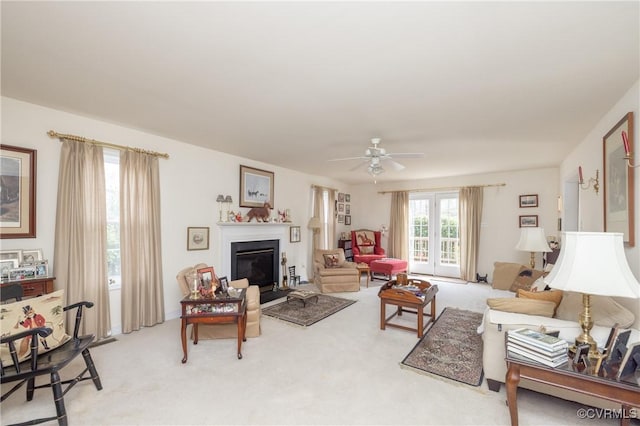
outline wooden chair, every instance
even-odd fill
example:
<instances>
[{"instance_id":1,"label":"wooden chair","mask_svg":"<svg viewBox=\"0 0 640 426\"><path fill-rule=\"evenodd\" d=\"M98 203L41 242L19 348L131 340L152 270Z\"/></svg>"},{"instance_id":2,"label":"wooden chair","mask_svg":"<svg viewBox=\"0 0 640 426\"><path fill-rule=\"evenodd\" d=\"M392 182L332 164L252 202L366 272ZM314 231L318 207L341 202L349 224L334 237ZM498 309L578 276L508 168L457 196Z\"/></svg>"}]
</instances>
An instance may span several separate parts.
<instances>
[{"instance_id":1,"label":"wooden chair","mask_svg":"<svg viewBox=\"0 0 640 426\"><path fill-rule=\"evenodd\" d=\"M78 382L91 379L98 391L102 389L101 381L94 365L88 348L94 339L94 335L78 336L82 315L83 308L91 308L94 304L90 302L79 302L63 308L64 311L76 309L73 337L64 344L48 352L38 355L38 336L44 338L51 333L51 329L44 327L33 328L16 334L0 338L0 344L7 344L13 361L13 365L4 367L0 361L0 384L19 382L0 397L0 402L4 401L19 388L26 383L26 401L32 401L35 389L48 387L52 388L54 401L56 409L56 416L31 420L20 424L37 424L57 419L59 425L63 426L68 424L64 400L64 395ZM81 353L87 367L73 379L61 381L59 372ZM23 295L21 286L17 284L9 286L0 287L0 300L14 299L21 300ZM30 358L19 364L16 347L22 339L31 335L30 348ZM50 383L35 386L35 377L50 374ZM84 376L88 371L89 377Z\"/></svg>"},{"instance_id":2,"label":"wooden chair","mask_svg":"<svg viewBox=\"0 0 640 426\"><path fill-rule=\"evenodd\" d=\"M300 275L296 275L295 266L290 266L289 268L288 266L289 280L289 284L290 286L294 287L300 284Z\"/></svg>"}]
</instances>

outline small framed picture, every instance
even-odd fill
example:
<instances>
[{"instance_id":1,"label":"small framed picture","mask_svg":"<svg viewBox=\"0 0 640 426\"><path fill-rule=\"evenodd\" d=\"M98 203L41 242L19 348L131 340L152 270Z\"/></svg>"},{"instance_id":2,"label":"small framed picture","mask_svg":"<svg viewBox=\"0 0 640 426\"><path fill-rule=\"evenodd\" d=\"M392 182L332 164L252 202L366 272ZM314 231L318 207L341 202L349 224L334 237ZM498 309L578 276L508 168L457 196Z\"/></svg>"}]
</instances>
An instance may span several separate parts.
<instances>
[{"instance_id":1,"label":"small framed picture","mask_svg":"<svg viewBox=\"0 0 640 426\"><path fill-rule=\"evenodd\" d=\"M345 219L345 218L344 214L338 214L338 223L344 223Z\"/></svg>"},{"instance_id":2,"label":"small framed picture","mask_svg":"<svg viewBox=\"0 0 640 426\"><path fill-rule=\"evenodd\" d=\"M520 195L519 198L519 207L522 208L529 208L538 207L538 195L536 194L529 194L527 195Z\"/></svg>"},{"instance_id":3,"label":"small framed picture","mask_svg":"<svg viewBox=\"0 0 640 426\"><path fill-rule=\"evenodd\" d=\"M351 225L351 215L345 215L345 225Z\"/></svg>"},{"instance_id":4,"label":"small framed picture","mask_svg":"<svg viewBox=\"0 0 640 426\"><path fill-rule=\"evenodd\" d=\"M519 226L520 228L525 227L537 227L538 225L538 215L520 215L519 218Z\"/></svg>"},{"instance_id":5,"label":"small framed picture","mask_svg":"<svg viewBox=\"0 0 640 426\"><path fill-rule=\"evenodd\" d=\"M340 203L344 203L345 201L345 194L343 193L338 193L338 200L336 200Z\"/></svg>"},{"instance_id":6,"label":"small framed picture","mask_svg":"<svg viewBox=\"0 0 640 426\"><path fill-rule=\"evenodd\" d=\"M339 203L338 206L338 212L342 213L343 211L344 213L344 203Z\"/></svg>"},{"instance_id":7,"label":"small framed picture","mask_svg":"<svg viewBox=\"0 0 640 426\"><path fill-rule=\"evenodd\" d=\"M292 226L288 229L290 229L290 242L293 243L300 242L301 240L300 230L300 226Z\"/></svg>"},{"instance_id":8,"label":"small framed picture","mask_svg":"<svg viewBox=\"0 0 640 426\"><path fill-rule=\"evenodd\" d=\"M616 375L616 379L625 381L624 378L631 377L631 383L635 382L634 374L640 367L640 342L637 342L630 345L625 354L620 364L620 367Z\"/></svg>"},{"instance_id":9,"label":"small framed picture","mask_svg":"<svg viewBox=\"0 0 640 426\"><path fill-rule=\"evenodd\" d=\"M27 263L32 264L36 262L36 261L40 261L43 260L43 253L42 249L33 249L31 250L22 250L22 263Z\"/></svg>"},{"instance_id":10,"label":"small framed picture","mask_svg":"<svg viewBox=\"0 0 640 426\"><path fill-rule=\"evenodd\" d=\"M586 344L582 344L578 346L577 346L573 361L574 364L583 363L584 365L585 361L585 358L587 358L589 353L590 345Z\"/></svg>"},{"instance_id":11,"label":"small framed picture","mask_svg":"<svg viewBox=\"0 0 640 426\"><path fill-rule=\"evenodd\" d=\"M212 267L205 267L207 268L203 268L197 269L197 272L200 278L200 280L203 286L207 289L211 287L211 283L214 282L215 276L214 268Z\"/></svg>"},{"instance_id":12,"label":"small framed picture","mask_svg":"<svg viewBox=\"0 0 640 426\"><path fill-rule=\"evenodd\" d=\"M4 250L0 251L0 260L15 260L19 263L18 264L22 263L23 259L22 258L22 250L18 249L16 250Z\"/></svg>"},{"instance_id":13,"label":"small framed picture","mask_svg":"<svg viewBox=\"0 0 640 426\"><path fill-rule=\"evenodd\" d=\"M344 199L346 203L350 203L350 194L345 194L345 199Z\"/></svg>"},{"instance_id":14,"label":"small framed picture","mask_svg":"<svg viewBox=\"0 0 640 426\"><path fill-rule=\"evenodd\" d=\"M187 250L209 250L209 227L188 227L187 244Z\"/></svg>"},{"instance_id":15,"label":"small framed picture","mask_svg":"<svg viewBox=\"0 0 640 426\"><path fill-rule=\"evenodd\" d=\"M36 269L36 277L44 277L48 276L48 261L44 260L45 261L36 261L34 265Z\"/></svg>"},{"instance_id":16,"label":"small framed picture","mask_svg":"<svg viewBox=\"0 0 640 426\"><path fill-rule=\"evenodd\" d=\"M18 266L18 261L15 259L9 259L5 260L0 260L0 279L4 280L8 280L9 278L9 272L13 269L17 268Z\"/></svg>"},{"instance_id":17,"label":"small framed picture","mask_svg":"<svg viewBox=\"0 0 640 426\"><path fill-rule=\"evenodd\" d=\"M220 277L219 280L220 288L223 293L227 293L229 288L228 280L226 276L222 276L224 277Z\"/></svg>"},{"instance_id":18,"label":"small framed picture","mask_svg":"<svg viewBox=\"0 0 640 426\"><path fill-rule=\"evenodd\" d=\"M350 204L345 204L345 214L347 215L351 214L350 209Z\"/></svg>"}]
</instances>

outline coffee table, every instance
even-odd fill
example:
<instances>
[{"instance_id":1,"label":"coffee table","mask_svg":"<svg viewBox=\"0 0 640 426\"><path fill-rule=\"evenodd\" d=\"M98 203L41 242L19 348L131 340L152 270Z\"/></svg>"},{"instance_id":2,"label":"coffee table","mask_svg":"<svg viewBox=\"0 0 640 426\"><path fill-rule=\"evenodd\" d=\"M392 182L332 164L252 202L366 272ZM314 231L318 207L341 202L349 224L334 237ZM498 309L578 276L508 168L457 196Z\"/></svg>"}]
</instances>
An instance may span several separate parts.
<instances>
[{"instance_id":1,"label":"coffee table","mask_svg":"<svg viewBox=\"0 0 640 426\"><path fill-rule=\"evenodd\" d=\"M318 302L318 293L308 290L295 290L297 291L290 292L287 296L287 304L292 299L302 301L304 307L306 307L306 303L310 300L315 298L316 305Z\"/></svg>"},{"instance_id":2,"label":"coffee table","mask_svg":"<svg viewBox=\"0 0 640 426\"><path fill-rule=\"evenodd\" d=\"M438 286L430 284L429 282L417 279L409 279L406 285L398 285L395 279L384 284L379 291L380 303L380 329L384 331L386 326L394 327L417 332L417 337L421 338L428 325L435 320L436 314L436 295L438 291ZM403 312L412 313L417 315L417 328L413 328L390 322L391 319L397 316L401 316ZM390 317L386 317L386 304L398 306L396 310ZM424 313L424 308L430 304L430 313ZM426 323L424 323L424 316L429 317Z\"/></svg>"}]
</instances>

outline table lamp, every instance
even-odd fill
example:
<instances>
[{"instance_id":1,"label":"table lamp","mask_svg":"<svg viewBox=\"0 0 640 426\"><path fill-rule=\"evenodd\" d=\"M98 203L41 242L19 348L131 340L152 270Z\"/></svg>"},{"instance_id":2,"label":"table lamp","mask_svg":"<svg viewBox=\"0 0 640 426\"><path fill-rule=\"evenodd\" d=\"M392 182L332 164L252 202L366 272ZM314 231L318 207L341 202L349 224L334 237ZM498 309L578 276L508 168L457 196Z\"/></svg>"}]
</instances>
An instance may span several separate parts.
<instances>
[{"instance_id":1,"label":"table lamp","mask_svg":"<svg viewBox=\"0 0 640 426\"><path fill-rule=\"evenodd\" d=\"M308 225L308 228L312 230L314 234L318 232L321 227L321 223L319 218L314 216L315 217L310 218Z\"/></svg>"},{"instance_id":2,"label":"table lamp","mask_svg":"<svg viewBox=\"0 0 640 426\"><path fill-rule=\"evenodd\" d=\"M216 199L216 200L219 204L219 222L221 222L223 221L222 214L222 203L225 202L225 198L224 195L220 194L219 194Z\"/></svg>"},{"instance_id":3,"label":"table lamp","mask_svg":"<svg viewBox=\"0 0 640 426\"><path fill-rule=\"evenodd\" d=\"M539 227L522 227L521 232L520 239L515 248L522 251L527 251L531 253L530 261L530 265L533 270L535 267L535 252L550 252L552 251L548 245L544 231L544 229Z\"/></svg>"},{"instance_id":4,"label":"table lamp","mask_svg":"<svg viewBox=\"0 0 640 426\"><path fill-rule=\"evenodd\" d=\"M596 343L589 333L594 323L591 317L591 295L597 295L630 298L640 298L640 284L629 268L624 251L622 233L595 232L563 232L563 244L557 262L549 275L543 279L549 287L570 292L582 293L583 311L579 316L579 323L583 331L575 340L576 346L583 344L590 344L589 358L600 358Z\"/></svg>"}]
</instances>

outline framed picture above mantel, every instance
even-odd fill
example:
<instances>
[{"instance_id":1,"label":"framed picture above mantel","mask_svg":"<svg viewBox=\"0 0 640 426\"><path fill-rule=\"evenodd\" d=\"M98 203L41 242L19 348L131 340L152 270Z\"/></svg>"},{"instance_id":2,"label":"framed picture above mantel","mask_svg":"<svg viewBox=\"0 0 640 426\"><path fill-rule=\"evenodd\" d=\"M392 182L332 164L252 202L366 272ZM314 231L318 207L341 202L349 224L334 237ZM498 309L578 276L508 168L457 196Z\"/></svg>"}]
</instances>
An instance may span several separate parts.
<instances>
[{"instance_id":1,"label":"framed picture above mantel","mask_svg":"<svg viewBox=\"0 0 640 426\"><path fill-rule=\"evenodd\" d=\"M240 188L239 207L262 207L268 202L273 208L274 202L274 173L267 171L246 166L240 164Z\"/></svg>"},{"instance_id":2,"label":"framed picture above mantel","mask_svg":"<svg viewBox=\"0 0 640 426\"><path fill-rule=\"evenodd\" d=\"M0 238L10 238L14 239L21 238L36 238L36 232L36 150L1 144L0 149L0 183L1 187L0 196Z\"/></svg>"}]
</instances>

